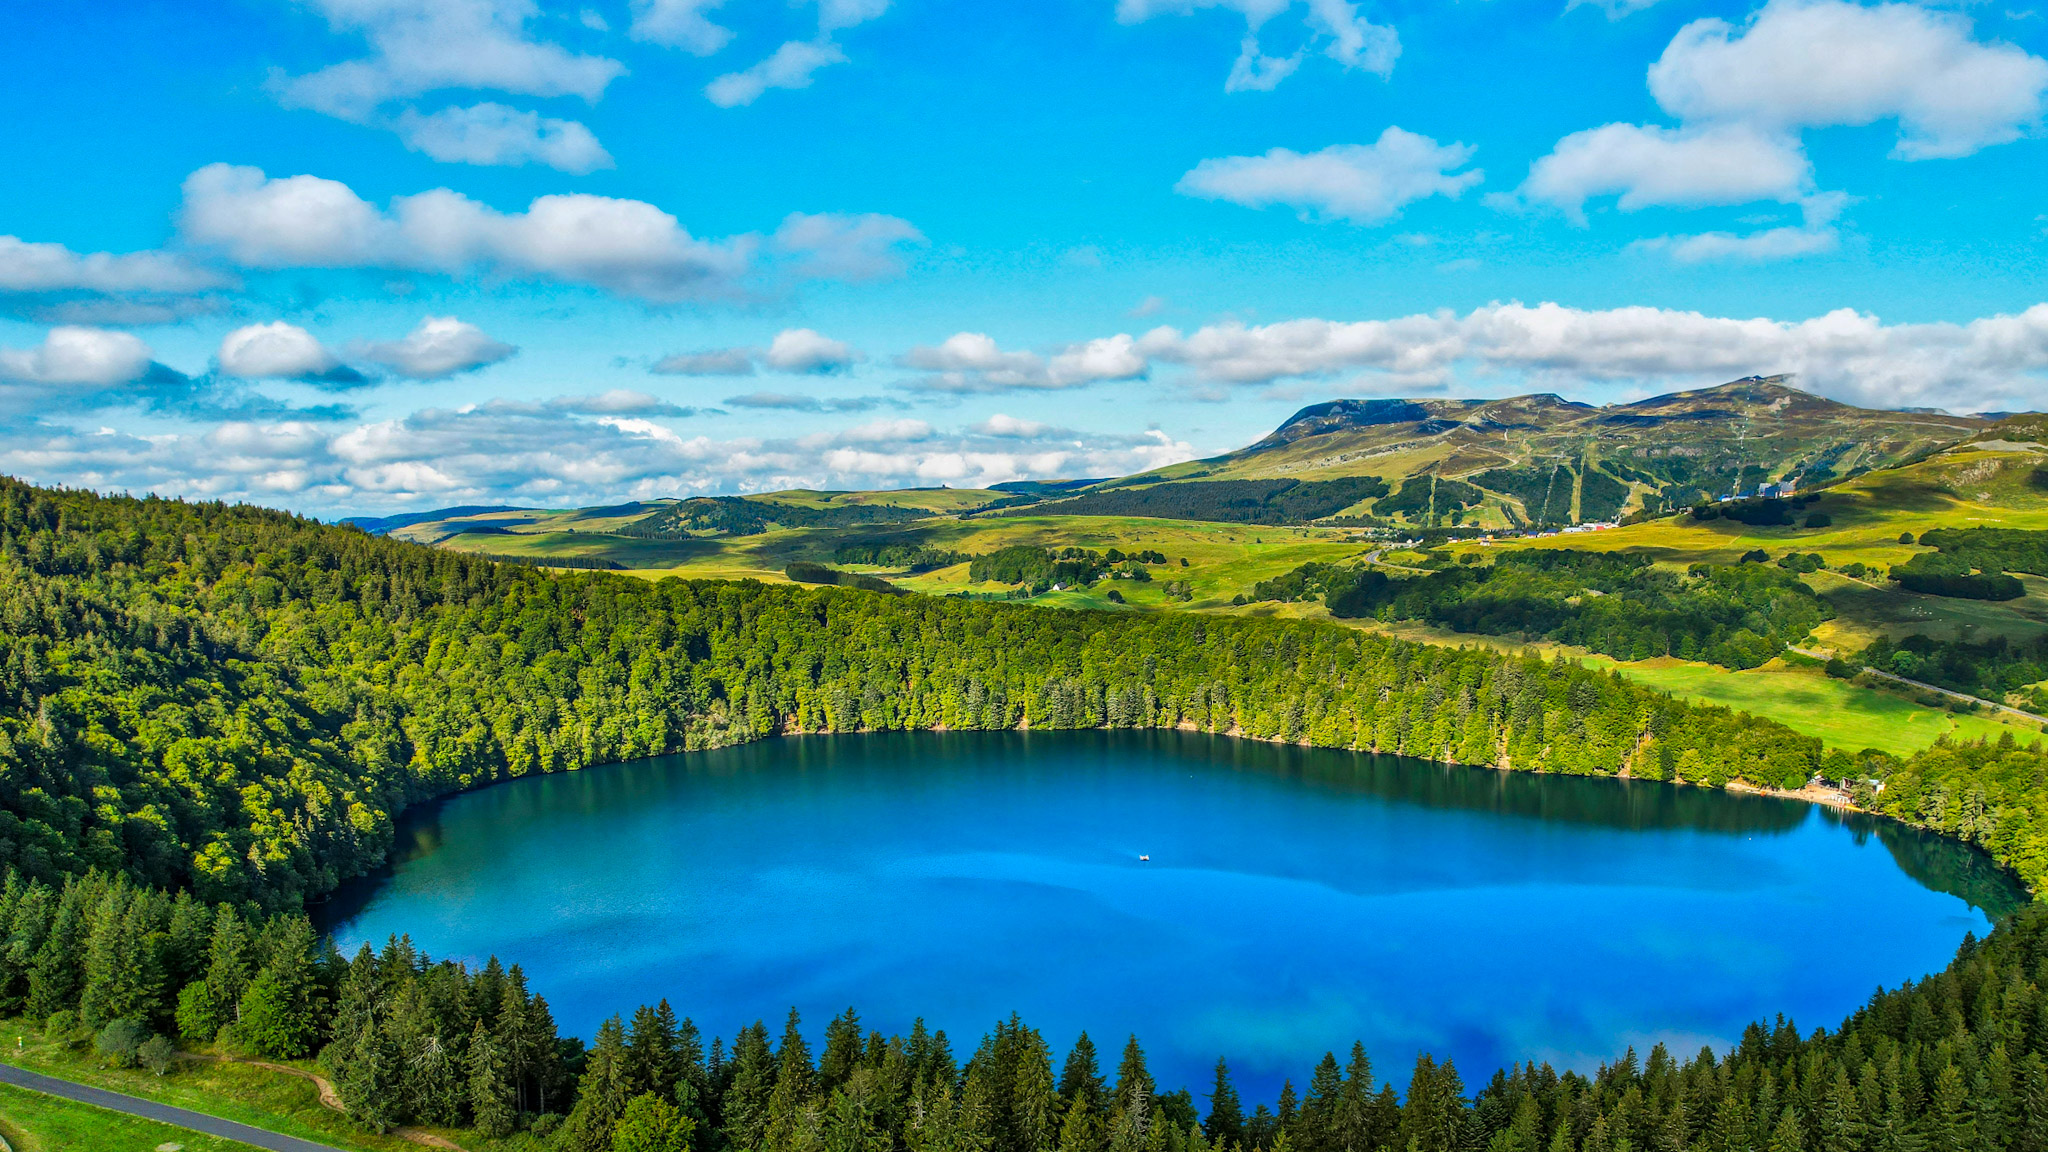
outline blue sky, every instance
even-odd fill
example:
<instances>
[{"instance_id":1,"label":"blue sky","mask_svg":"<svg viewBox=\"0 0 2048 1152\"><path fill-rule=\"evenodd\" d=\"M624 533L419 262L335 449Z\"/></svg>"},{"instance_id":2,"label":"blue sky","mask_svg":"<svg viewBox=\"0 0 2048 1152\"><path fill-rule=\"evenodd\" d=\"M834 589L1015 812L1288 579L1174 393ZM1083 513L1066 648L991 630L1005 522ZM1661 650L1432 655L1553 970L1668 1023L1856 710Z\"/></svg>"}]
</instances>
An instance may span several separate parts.
<instances>
[{"instance_id":1,"label":"blue sky","mask_svg":"<svg viewBox=\"0 0 2048 1152\"><path fill-rule=\"evenodd\" d=\"M1603 402L1783 370L1823 393L1870 405L2016 410L2048 401L2047 21L2031 7L1791 2L1476 0L1422 6L1326 0L617 0L228 0L24 7L0 19L0 97L13 164L0 186L0 470L46 482L261 501L324 514L487 501L552 504L795 486L856 487L1115 474L1243 445L1306 403L1341 395L1498 395L1538 389Z\"/></svg>"}]
</instances>

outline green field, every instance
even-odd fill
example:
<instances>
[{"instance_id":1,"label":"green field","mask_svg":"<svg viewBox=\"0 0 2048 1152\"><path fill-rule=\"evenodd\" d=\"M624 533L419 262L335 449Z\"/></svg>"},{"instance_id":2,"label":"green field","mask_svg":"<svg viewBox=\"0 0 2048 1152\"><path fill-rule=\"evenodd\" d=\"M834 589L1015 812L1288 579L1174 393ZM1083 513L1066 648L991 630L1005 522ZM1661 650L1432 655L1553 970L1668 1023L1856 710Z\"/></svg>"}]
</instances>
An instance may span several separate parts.
<instances>
[{"instance_id":1,"label":"green field","mask_svg":"<svg viewBox=\"0 0 2048 1152\"><path fill-rule=\"evenodd\" d=\"M242 1064L185 1059L171 1074L160 1077L144 1069L112 1069L90 1053L90 1046L62 1044L42 1036L31 1021L0 1020L0 1039L21 1044L0 1049L5 1062L45 1074L201 1112L271 1131L361 1152L417 1152L418 1145L392 1137L367 1134L339 1114L321 1105L316 1087L304 1078ZM188 1148L204 1147L175 1136L151 1141L150 1148L166 1139L185 1141ZM218 1148L238 1148L242 1145L218 1140ZM82 1147L59 1142L55 1148ZM93 1108L87 1114L112 1115ZM52 1112L79 1107L66 1104Z\"/></svg>"},{"instance_id":2,"label":"green field","mask_svg":"<svg viewBox=\"0 0 2048 1152\"><path fill-rule=\"evenodd\" d=\"M185 1152L254 1152L249 1145L65 1100L0 1083L0 1131L18 1152L149 1152L165 1145L181 1145Z\"/></svg>"}]
</instances>

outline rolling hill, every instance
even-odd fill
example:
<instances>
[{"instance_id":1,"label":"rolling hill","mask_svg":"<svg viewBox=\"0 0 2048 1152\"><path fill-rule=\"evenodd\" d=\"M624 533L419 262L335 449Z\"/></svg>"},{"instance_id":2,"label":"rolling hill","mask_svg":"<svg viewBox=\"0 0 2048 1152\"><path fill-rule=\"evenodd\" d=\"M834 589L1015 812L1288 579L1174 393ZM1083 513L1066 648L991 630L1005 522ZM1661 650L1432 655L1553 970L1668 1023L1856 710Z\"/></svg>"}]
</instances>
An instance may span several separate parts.
<instances>
[{"instance_id":1,"label":"rolling hill","mask_svg":"<svg viewBox=\"0 0 2048 1152\"><path fill-rule=\"evenodd\" d=\"M1543 394L1495 400L1341 399L1305 407L1265 438L1237 452L1110 482L1054 508L1084 515L1105 489L1243 481L1326 483L1340 477L1378 476L1396 491L1344 511L1417 528L1463 525L1513 529L1604 521L1746 494L1784 481L1809 486L1903 464L1982 433L1992 422L1979 417L1863 409L1805 393L1772 376L1599 408Z\"/></svg>"}]
</instances>

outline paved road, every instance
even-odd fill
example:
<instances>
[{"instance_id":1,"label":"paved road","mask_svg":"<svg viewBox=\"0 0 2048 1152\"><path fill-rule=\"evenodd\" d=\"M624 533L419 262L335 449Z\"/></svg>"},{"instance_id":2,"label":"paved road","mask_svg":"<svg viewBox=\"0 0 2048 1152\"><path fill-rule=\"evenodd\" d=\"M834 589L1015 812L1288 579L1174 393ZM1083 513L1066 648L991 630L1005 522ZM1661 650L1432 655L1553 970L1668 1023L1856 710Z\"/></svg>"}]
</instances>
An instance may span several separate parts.
<instances>
[{"instance_id":1,"label":"paved road","mask_svg":"<svg viewBox=\"0 0 2048 1152\"><path fill-rule=\"evenodd\" d=\"M343 1152L335 1147L271 1132L197 1112L58 1079L0 1063L0 1082L235 1141L273 1152Z\"/></svg>"}]
</instances>

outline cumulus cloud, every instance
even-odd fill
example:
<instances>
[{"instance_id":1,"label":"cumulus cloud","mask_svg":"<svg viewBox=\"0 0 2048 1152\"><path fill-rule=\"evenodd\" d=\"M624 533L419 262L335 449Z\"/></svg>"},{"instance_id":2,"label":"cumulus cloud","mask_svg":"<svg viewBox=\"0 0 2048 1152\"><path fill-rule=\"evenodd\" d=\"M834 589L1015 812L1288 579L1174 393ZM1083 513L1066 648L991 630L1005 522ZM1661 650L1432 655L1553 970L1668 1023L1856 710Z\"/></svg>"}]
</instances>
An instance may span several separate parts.
<instances>
[{"instance_id":1,"label":"cumulus cloud","mask_svg":"<svg viewBox=\"0 0 2048 1152\"><path fill-rule=\"evenodd\" d=\"M1966 18L1908 3L1859 4L1841 0L1771 0L1740 28L1716 17L1684 26L1649 70L1649 88L1660 107L1681 122L1676 127L1616 123L1571 134L1535 164L1519 195L1558 206L1580 222L1587 199L1614 193L1623 211L1654 205L1681 207L1811 199L1813 179L1800 134L1807 129L1897 121L1899 135L1891 155L1906 160L1959 157L2012 140L2040 124L2048 101L2048 62L2013 45L1977 41ZM1675 258L1782 258L1830 250L1835 233L1810 227L1741 236L1717 232L1665 245Z\"/></svg>"},{"instance_id":2,"label":"cumulus cloud","mask_svg":"<svg viewBox=\"0 0 2048 1152\"><path fill-rule=\"evenodd\" d=\"M664 357L651 366L650 371L663 375L712 376L736 376L751 375L761 368L776 372L792 374L826 374L845 371L865 358L864 354L846 342L830 338L812 329L797 328L780 331L765 349L729 348L672 354Z\"/></svg>"},{"instance_id":3,"label":"cumulus cloud","mask_svg":"<svg viewBox=\"0 0 2048 1152\"><path fill-rule=\"evenodd\" d=\"M335 32L363 37L370 54L302 75L273 77L271 87L283 103L359 122L371 119L382 105L445 89L483 89L540 97L574 96L594 102L625 69L615 60L570 52L559 45L533 38L526 25L540 12L535 0L304 0L322 14Z\"/></svg>"},{"instance_id":4,"label":"cumulus cloud","mask_svg":"<svg viewBox=\"0 0 2048 1152\"><path fill-rule=\"evenodd\" d=\"M733 34L729 29L711 22L704 14L722 6L725 0L634 0L631 36L637 40L682 49L698 56L714 55L729 43Z\"/></svg>"},{"instance_id":5,"label":"cumulus cloud","mask_svg":"<svg viewBox=\"0 0 2048 1152\"><path fill-rule=\"evenodd\" d=\"M138 437L110 431L98 435L54 427L0 428L0 471L29 478L206 497L255 499L333 513L464 502L503 502L560 506L711 492L765 491L791 487L860 488L940 483L982 485L1017 479L1129 473L1190 459L1190 446L1157 432L1134 435L1077 435L1050 428L1039 434L990 435L973 427L946 431L916 420L887 420L799 437L714 439L645 409L604 411L586 402L490 403L455 409L431 409L394 419L338 426L303 420L228 421L203 434Z\"/></svg>"},{"instance_id":6,"label":"cumulus cloud","mask_svg":"<svg viewBox=\"0 0 2048 1152\"><path fill-rule=\"evenodd\" d=\"M0 348L0 383L104 388L135 382L150 373L153 363L151 350L142 340L130 333L80 326L61 326L50 329L40 344L29 349Z\"/></svg>"},{"instance_id":7,"label":"cumulus cloud","mask_svg":"<svg viewBox=\"0 0 2048 1152\"><path fill-rule=\"evenodd\" d=\"M1766 262L1832 252L1839 248L1840 236L1832 224L1849 199L1841 193L1824 193L1806 198L1801 204L1803 221L1799 226L1781 226L1743 234L1720 231L1681 236L1659 237L1638 242L1632 247L1652 251L1666 251L1676 262L1690 264L1710 262Z\"/></svg>"},{"instance_id":8,"label":"cumulus cloud","mask_svg":"<svg viewBox=\"0 0 2048 1152\"><path fill-rule=\"evenodd\" d=\"M452 106L428 115L408 108L394 122L399 135L407 147L441 161L488 166L523 166L533 162L577 175L614 166L614 162L589 129L579 122L543 117L532 111L522 111L487 101L470 107Z\"/></svg>"},{"instance_id":9,"label":"cumulus cloud","mask_svg":"<svg viewBox=\"0 0 2048 1152\"><path fill-rule=\"evenodd\" d=\"M1491 304L1461 316L1447 311L1386 320L1344 321L1302 319L1261 326L1222 323L1185 334L1171 328L1158 328L1139 339L1138 350L1155 360L1185 366L1206 380L1252 384L1363 371L1380 381L1408 387L1442 387L1466 372L1564 388L1627 382L1654 387L1699 385L1750 374L1795 373L1806 387L1846 400L1881 407L1930 406L1977 409L2039 406L2048 386L2048 304L1966 323L1885 324L1876 316L1845 309L1801 321L1715 317L1696 312L1644 307L1592 311L1554 305Z\"/></svg>"},{"instance_id":10,"label":"cumulus cloud","mask_svg":"<svg viewBox=\"0 0 2048 1152\"><path fill-rule=\"evenodd\" d=\"M364 376L347 366L306 329L282 321L238 327L223 338L215 358L221 374L242 379L287 379L334 387L348 387L366 382Z\"/></svg>"},{"instance_id":11,"label":"cumulus cloud","mask_svg":"<svg viewBox=\"0 0 2048 1152\"><path fill-rule=\"evenodd\" d=\"M771 89L806 89L819 69L848 60L834 37L838 32L879 17L887 10L890 0L814 0L818 9L818 31L815 39L786 41L766 58L745 69L721 75L708 84L704 93L713 104L727 108L751 104Z\"/></svg>"},{"instance_id":12,"label":"cumulus cloud","mask_svg":"<svg viewBox=\"0 0 2048 1152\"><path fill-rule=\"evenodd\" d=\"M918 391L957 393L992 393L1029 390L1062 390L1100 382L1139 378L1149 367L1130 336L1121 334L1070 345L1048 357L1029 351L1003 350L986 333L960 332L935 346L913 348L899 359L903 366L929 373L907 384Z\"/></svg>"},{"instance_id":13,"label":"cumulus cloud","mask_svg":"<svg viewBox=\"0 0 2048 1152\"><path fill-rule=\"evenodd\" d=\"M1239 13L1246 24L1239 51L1224 85L1227 92L1272 90L1299 68L1307 51L1315 47L1346 70L1357 70L1389 77L1402 48L1394 28L1372 24L1359 14L1359 5L1349 0L1304 0L1302 25L1308 44L1286 56L1267 56L1261 44L1261 30L1270 20L1295 8L1295 0L1119 0L1115 16L1121 22L1134 25L1158 15L1191 13L1199 9L1218 9Z\"/></svg>"},{"instance_id":14,"label":"cumulus cloud","mask_svg":"<svg viewBox=\"0 0 2048 1152\"><path fill-rule=\"evenodd\" d=\"M786 329L777 334L761 358L766 366L780 372L803 374L830 373L850 368L862 355L848 343L826 337L810 328Z\"/></svg>"},{"instance_id":15,"label":"cumulus cloud","mask_svg":"<svg viewBox=\"0 0 2048 1152\"><path fill-rule=\"evenodd\" d=\"M515 354L518 348L491 338L479 328L454 317L427 316L404 338L395 341L363 343L352 349L358 358L381 365L398 376L419 380L437 380L472 371L504 360Z\"/></svg>"},{"instance_id":16,"label":"cumulus cloud","mask_svg":"<svg viewBox=\"0 0 2048 1152\"><path fill-rule=\"evenodd\" d=\"M1837 0L1772 0L1741 29L1717 18L1701 19L1683 27L1648 73L1652 95L1667 112L1687 121L1735 122L1786 129L1867 124L1895 118L1900 133L1894 155L1909 159L1956 157L2015 139L2041 119L2048 90L2048 63L2016 46L1973 40L1971 23L1961 15L1900 2L1869 6Z\"/></svg>"},{"instance_id":17,"label":"cumulus cloud","mask_svg":"<svg viewBox=\"0 0 2048 1152\"><path fill-rule=\"evenodd\" d=\"M711 241L693 236L672 215L644 201L579 194L541 196L523 211L503 212L444 188L393 198L387 209L370 204L344 183L310 175L272 178L256 168L215 164L199 169L185 180L178 224L186 242L248 268L383 268L457 274L469 273L588 286L657 304L745 295L745 278L778 265L761 263L761 238L752 234ZM884 216L798 216L786 219L770 245L796 276L859 279L886 272L894 246L922 238L907 222Z\"/></svg>"},{"instance_id":18,"label":"cumulus cloud","mask_svg":"<svg viewBox=\"0 0 2048 1152\"><path fill-rule=\"evenodd\" d=\"M761 391L727 398L723 403L747 409L850 413L870 411L884 403L881 398L868 396L843 398L826 398L800 394Z\"/></svg>"},{"instance_id":19,"label":"cumulus cloud","mask_svg":"<svg viewBox=\"0 0 2048 1152\"><path fill-rule=\"evenodd\" d=\"M159 251L124 253L77 253L60 244L31 242L0 234L0 309L38 319L92 319L109 323L159 323L218 308L214 294L238 286L234 277L183 254Z\"/></svg>"},{"instance_id":20,"label":"cumulus cloud","mask_svg":"<svg viewBox=\"0 0 2048 1152\"><path fill-rule=\"evenodd\" d=\"M814 277L858 282L900 275L904 269L904 249L922 246L928 241L918 229L900 218L877 214L790 214L769 240L771 249L794 259L798 273Z\"/></svg>"},{"instance_id":21,"label":"cumulus cloud","mask_svg":"<svg viewBox=\"0 0 2048 1152\"><path fill-rule=\"evenodd\" d=\"M307 175L271 179L258 169L217 164L199 170L185 181L179 227L188 240L250 268L380 267L456 273L475 270L503 276L587 285L658 303L730 294L749 266L755 244L748 237L714 243L693 237L669 214L643 201L574 194L535 198L525 212L503 213L444 188L394 199L387 211L369 204L343 183Z\"/></svg>"},{"instance_id":22,"label":"cumulus cloud","mask_svg":"<svg viewBox=\"0 0 2048 1152\"><path fill-rule=\"evenodd\" d=\"M1175 185L1180 194L1227 201L1257 209L1281 204L1298 210L1304 218L1321 217L1372 225L1390 219L1409 203L1439 194L1454 199L1483 178L1481 171L1454 172L1469 161L1474 149L1462 144L1440 145L1433 139L1389 126L1372 145L1334 145L1306 155L1278 147L1262 155L1205 159Z\"/></svg>"},{"instance_id":23,"label":"cumulus cloud","mask_svg":"<svg viewBox=\"0 0 2048 1152\"><path fill-rule=\"evenodd\" d=\"M1590 198L1618 194L1617 206L1626 212L1654 206L1681 207L1740 204L1762 200L1793 201L1809 193L1812 183L1812 168L1796 138L1740 123L1691 129L1616 123L1567 135L1550 153L1536 161L1521 191L1525 197L1554 205L1584 224L1584 205Z\"/></svg>"}]
</instances>

